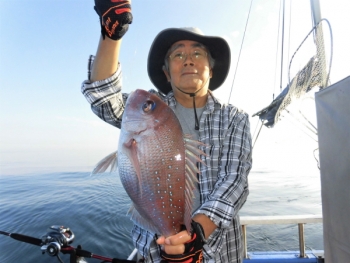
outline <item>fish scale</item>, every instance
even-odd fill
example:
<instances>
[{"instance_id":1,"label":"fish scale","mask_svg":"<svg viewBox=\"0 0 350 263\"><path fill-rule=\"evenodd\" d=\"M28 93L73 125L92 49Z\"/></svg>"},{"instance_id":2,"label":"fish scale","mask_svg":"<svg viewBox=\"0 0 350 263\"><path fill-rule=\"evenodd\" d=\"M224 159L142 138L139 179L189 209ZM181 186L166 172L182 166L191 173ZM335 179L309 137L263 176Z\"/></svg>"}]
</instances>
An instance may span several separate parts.
<instances>
[{"instance_id":1,"label":"fish scale","mask_svg":"<svg viewBox=\"0 0 350 263\"><path fill-rule=\"evenodd\" d=\"M143 219L151 214L152 220L157 232L167 235L173 234L179 231L184 220L184 210L185 194L184 190L185 174L184 170L185 160L184 156L181 160L176 160L175 155L184 154L185 149L183 141L178 138L177 134L182 133L182 131L171 130L165 122L157 130L156 134L136 137L138 146L138 159L145 161L144 165L140 165L141 169L142 192L134 191L135 187L131 187L128 183L130 176L121 181L134 203L138 205L137 211ZM145 225L140 218L135 215L136 219L140 224ZM119 149L119 156L123 152ZM156 141L157 146L153 147Z\"/></svg>"},{"instance_id":2,"label":"fish scale","mask_svg":"<svg viewBox=\"0 0 350 263\"><path fill-rule=\"evenodd\" d=\"M119 175L124 188L134 204L129 211L131 218L135 223L151 232L167 236L180 232L183 224L190 232L194 185L198 182L196 175L199 171L196 164L201 161L198 156L204 153L197 147L203 144L190 138L182 133L181 125L171 108L155 95L143 90L137 90L130 94L126 103L123 116L118 148L118 151L108 156L97 165L93 173L105 172L109 164L115 163L115 158L118 158L117 164Z\"/></svg>"}]
</instances>

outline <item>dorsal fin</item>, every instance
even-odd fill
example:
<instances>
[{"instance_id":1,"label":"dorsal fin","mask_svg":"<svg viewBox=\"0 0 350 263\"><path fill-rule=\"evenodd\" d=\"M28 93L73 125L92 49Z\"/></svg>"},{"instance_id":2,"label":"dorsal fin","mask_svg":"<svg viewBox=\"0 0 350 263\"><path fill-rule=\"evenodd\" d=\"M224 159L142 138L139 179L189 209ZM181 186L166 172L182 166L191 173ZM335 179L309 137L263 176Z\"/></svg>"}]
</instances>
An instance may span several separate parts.
<instances>
[{"instance_id":1,"label":"dorsal fin","mask_svg":"<svg viewBox=\"0 0 350 263\"><path fill-rule=\"evenodd\" d=\"M185 209L184 224L189 232L191 228L191 218L193 206L193 202L194 196L193 191L198 181L197 175L200 171L197 166L197 162L205 163L199 158L199 155L207 155L197 147L202 146L206 146L203 143L192 139L190 135L184 135L185 147L186 162L185 173Z\"/></svg>"}]
</instances>

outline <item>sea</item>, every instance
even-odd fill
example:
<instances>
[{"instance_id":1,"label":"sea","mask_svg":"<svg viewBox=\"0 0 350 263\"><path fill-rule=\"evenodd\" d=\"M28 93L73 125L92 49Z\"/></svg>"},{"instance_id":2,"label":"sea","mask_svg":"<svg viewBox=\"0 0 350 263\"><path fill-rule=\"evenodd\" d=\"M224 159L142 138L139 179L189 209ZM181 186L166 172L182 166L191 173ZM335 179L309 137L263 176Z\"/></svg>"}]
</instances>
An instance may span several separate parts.
<instances>
[{"instance_id":1,"label":"sea","mask_svg":"<svg viewBox=\"0 0 350 263\"><path fill-rule=\"evenodd\" d=\"M117 173L107 173L100 175L90 175L90 172L56 172L52 173L34 173L18 175L0 175L0 230L10 233L16 233L39 238L48 233L50 225L60 225L71 228L76 237L71 245L75 247L81 245L83 249L102 256L113 258L126 259L134 248L131 241L130 232L132 225L127 213L131 203L120 181ZM320 176L317 168L311 172L305 171L299 174L282 172L278 169L273 169L262 166L252 170L249 176L250 195L239 215L244 216L283 215L317 215L322 214L320 183ZM248 251L279 251L298 250L298 227L294 225L265 225L261 226L248 226L247 233ZM13 239L5 235L0 235L0 262L4 263L35 262L59 262L56 257L51 257L47 254L42 254L40 247L24 243ZM305 229L306 248L310 250L323 250L323 235L322 224L306 224ZM62 262L69 262L69 255L61 255ZM87 259L88 262L102 262L96 259Z\"/></svg>"}]
</instances>

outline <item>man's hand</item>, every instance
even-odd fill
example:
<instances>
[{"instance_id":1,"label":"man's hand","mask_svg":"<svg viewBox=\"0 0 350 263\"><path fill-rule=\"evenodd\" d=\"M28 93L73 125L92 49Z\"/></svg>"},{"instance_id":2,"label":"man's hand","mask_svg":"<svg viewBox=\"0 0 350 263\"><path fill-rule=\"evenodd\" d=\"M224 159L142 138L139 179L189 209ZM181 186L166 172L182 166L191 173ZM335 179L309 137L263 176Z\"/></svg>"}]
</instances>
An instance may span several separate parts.
<instances>
[{"instance_id":1,"label":"man's hand","mask_svg":"<svg viewBox=\"0 0 350 263\"><path fill-rule=\"evenodd\" d=\"M131 6L130 1L118 0L95 0L95 10L99 16L101 25L101 33L104 40L106 36L114 40L120 40L127 31L129 26L132 22L133 18L131 11Z\"/></svg>"},{"instance_id":2,"label":"man's hand","mask_svg":"<svg viewBox=\"0 0 350 263\"><path fill-rule=\"evenodd\" d=\"M202 226L198 223L192 220L192 228L191 235L186 231L182 231L175 235L166 238L162 236L157 240L157 244L162 246L161 256L164 262L189 263L202 262L202 249L205 242L204 232Z\"/></svg>"},{"instance_id":3,"label":"man's hand","mask_svg":"<svg viewBox=\"0 0 350 263\"><path fill-rule=\"evenodd\" d=\"M191 235L186 231L188 230L184 230L175 235L166 238L162 236L157 239L157 244L162 246L162 250L163 249L165 253L174 255L179 254L183 254L185 251L185 243L191 240Z\"/></svg>"}]
</instances>

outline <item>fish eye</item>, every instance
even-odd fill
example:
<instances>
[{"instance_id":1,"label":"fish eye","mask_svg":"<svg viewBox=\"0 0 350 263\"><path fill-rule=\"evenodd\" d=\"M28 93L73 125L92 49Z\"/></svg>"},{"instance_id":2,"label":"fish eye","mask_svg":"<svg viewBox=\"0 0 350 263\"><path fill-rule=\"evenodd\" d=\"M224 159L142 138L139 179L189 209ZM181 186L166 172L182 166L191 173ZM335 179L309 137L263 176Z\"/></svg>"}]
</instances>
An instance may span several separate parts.
<instances>
[{"instance_id":1,"label":"fish eye","mask_svg":"<svg viewBox=\"0 0 350 263\"><path fill-rule=\"evenodd\" d=\"M146 113L150 112L150 111L154 110L155 106L155 102L150 100L147 100L142 106L142 110Z\"/></svg>"}]
</instances>

